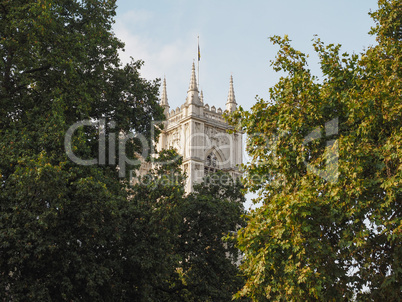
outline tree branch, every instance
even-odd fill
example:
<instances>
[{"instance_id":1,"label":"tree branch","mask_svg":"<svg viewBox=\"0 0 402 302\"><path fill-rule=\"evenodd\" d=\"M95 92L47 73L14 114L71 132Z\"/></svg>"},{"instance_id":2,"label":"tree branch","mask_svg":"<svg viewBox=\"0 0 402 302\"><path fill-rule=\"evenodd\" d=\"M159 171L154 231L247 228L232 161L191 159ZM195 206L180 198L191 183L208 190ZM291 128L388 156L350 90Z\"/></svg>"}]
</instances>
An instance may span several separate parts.
<instances>
[{"instance_id":1,"label":"tree branch","mask_svg":"<svg viewBox=\"0 0 402 302\"><path fill-rule=\"evenodd\" d=\"M42 67L37 68L29 70L23 72L23 74L32 73L39 71L47 70L52 66L49 64L47 65L46 65Z\"/></svg>"}]
</instances>

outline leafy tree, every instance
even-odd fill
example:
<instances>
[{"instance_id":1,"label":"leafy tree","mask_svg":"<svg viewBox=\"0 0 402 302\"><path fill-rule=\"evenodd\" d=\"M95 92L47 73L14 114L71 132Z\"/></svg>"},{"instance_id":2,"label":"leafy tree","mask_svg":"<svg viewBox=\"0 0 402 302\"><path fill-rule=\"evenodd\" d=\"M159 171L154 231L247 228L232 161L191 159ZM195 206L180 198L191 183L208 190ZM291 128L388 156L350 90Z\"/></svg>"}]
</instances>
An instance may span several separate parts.
<instances>
[{"instance_id":1,"label":"leafy tree","mask_svg":"<svg viewBox=\"0 0 402 302\"><path fill-rule=\"evenodd\" d=\"M105 127L80 127L74 135L70 146L75 154L84 159L102 159L98 146L100 132L104 133L106 143L118 137L117 133L136 132L149 137L152 119L162 119L162 110L157 104L158 83L142 79L139 72L142 62L138 61L121 67L117 51L124 46L112 33L111 28L115 11L115 1L79 0L29 1L12 0L0 2L1 59L0 64L0 209L0 300L9 301L31 300L42 301L103 300L110 301L120 294L121 253L123 206L127 201L126 181L118 178L117 162L107 161L108 165L84 166L73 163L66 154L64 146L65 135L70 125L83 120L107 120ZM127 141L127 149L137 147ZM117 152L112 149L106 158ZM113 128L111 121L118 122Z\"/></svg>"},{"instance_id":2,"label":"leafy tree","mask_svg":"<svg viewBox=\"0 0 402 302\"><path fill-rule=\"evenodd\" d=\"M180 227L180 240L178 253L182 260L179 268L184 286L180 301L230 301L233 295L242 285L243 280L239 273L238 266L240 254L233 240L224 240L225 237L234 232L245 224L243 217L245 213L243 204L245 200L241 184L238 180L234 181L229 174L219 172L207 176L202 184L194 184L194 192L189 195L180 206L180 212L182 219L182 223Z\"/></svg>"},{"instance_id":3,"label":"leafy tree","mask_svg":"<svg viewBox=\"0 0 402 302\"><path fill-rule=\"evenodd\" d=\"M319 56L323 78L320 82L307 68L306 55L292 48L288 38L272 37L271 41L281 47L273 64L274 70L287 73L270 91L271 101L258 100L249 113L240 108L230 119L233 125L238 125L249 135L247 149L253 160L245 166L247 189L259 194L257 199L263 205L249 214L248 226L239 231L237 243L246 256L241 269L247 278L246 284L236 296L249 296L255 301L399 301L402 289L401 278L402 154L402 63L402 4L395 0L379 0L379 9L371 14L376 23L371 33L377 35L377 43L359 55L340 52L340 45L326 45L317 38L313 44Z\"/></svg>"},{"instance_id":4,"label":"leafy tree","mask_svg":"<svg viewBox=\"0 0 402 302\"><path fill-rule=\"evenodd\" d=\"M179 241L179 226L181 222L179 208L184 198L184 176L181 172L181 167L182 160L175 151L171 150L162 150L154 161L155 169L150 170L149 173L137 179L135 184L129 191L130 196L124 206L122 226L124 231L122 237L122 275L123 297L125 301L170 301L177 291L175 287L179 281L177 270L181 257L175 252Z\"/></svg>"},{"instance_id":5,"label":"leafy tree","mask_svg":"<svg viewBox=\"0 0 402 302\"><path fill-rule=\"evenodd\" d=\"M241 286L242 282L236 263L239 259L239 252L233 240L224 241L224 237L245 224L242 218L244 197L241 191L242 186L238 181L234 182L229 175L221 173L213 175L201 184L196 184L194 193L185 196L184 187L185 176L181 171L182 158L172 149L161 151L153 162L154 168L146 175L139 178L129 192L130 197L123 206L122 235L121 253L122 257L122 284L123 299L129 301L228 301Z\"/></svg>"}]
</instances>

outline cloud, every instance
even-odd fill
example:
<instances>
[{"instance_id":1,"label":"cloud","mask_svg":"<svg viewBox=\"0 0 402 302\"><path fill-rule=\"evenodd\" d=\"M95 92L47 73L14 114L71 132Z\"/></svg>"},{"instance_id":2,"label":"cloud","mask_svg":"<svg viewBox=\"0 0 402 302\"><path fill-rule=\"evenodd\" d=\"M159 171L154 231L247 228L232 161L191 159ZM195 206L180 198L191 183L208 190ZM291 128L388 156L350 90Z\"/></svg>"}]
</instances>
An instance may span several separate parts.
<instances>
[{"instance_id":1,"label":"cloud","mask_svg":"<svg viewBox=\"0 0 402 302\"><path fill-rule=\"evenodd\" d=\"M120 20L125 24L134 25L140 25L145 24L152 20L154 18L154 14L152 12L144 10L130 10L122 15L119 19Z\"/></svg>"},{"instance_id":2,"label":"cloud","mask_svg":"<svg viewBox=\"0 0 402 302\"><path fill-rule=\"evenodd\" d=\"M145 78L149 80L166 76L168 84L168 97L172 109L180 105L184 102L191 74L191 64L197 55L196 34L186 34L183 36L162 37L157 35L149 36L148 31L140 29L148 23L152 24L152 14L145 11L139 12L129 11L119 18L114 26L114 31L117 37L125 43L125 51L120 51L120 57L123 64L130 62L132 57L136 60L143 60L145 63L141 70L141 75ZM142 26L133 26L141 22Z\"/></svg>"}]
</instances>

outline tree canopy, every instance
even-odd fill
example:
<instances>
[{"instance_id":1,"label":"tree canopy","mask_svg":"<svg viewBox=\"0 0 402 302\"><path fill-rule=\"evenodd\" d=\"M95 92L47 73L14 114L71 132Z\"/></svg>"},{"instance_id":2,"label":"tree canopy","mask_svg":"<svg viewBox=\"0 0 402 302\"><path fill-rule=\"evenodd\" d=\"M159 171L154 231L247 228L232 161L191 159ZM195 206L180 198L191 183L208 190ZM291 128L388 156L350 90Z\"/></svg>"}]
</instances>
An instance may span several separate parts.
<instances>
[{"instance_id":1,"label":"tree canopy","mask_svg":"<svg viewBox=\"0 0 402 302\"><path fill-rule=\"evenodd\" d=\"M127 199L126 181L118 176L117 162L113 161L116 148L109 148L107 152L99 147L99 135L103 131L105 141L117 147L118 133L136 132L149 137L152 119L162 120L162 110L158 104L158 82L145 80L140 75L141 61L135 61L122 67L117 52L124 46L114 35L111 29L115 12L115 1L84 0L22 1L1 1L0 8L0 57L0 200L0 300L35 300L39 301L60 300L111 300L121 290L117 283L121 263L121 208ZM105 124L79 128L72 137L70 146L75 155L84 159L96 159L100 165L80 165L71 161L65 149L65 136L70 126L80 121L99 121L105 119ZM110 161L99 163L103 156Z\"/></svg>"},{"instance_id":2,"label":"tree canopy","mask_svg":"<svg viewBox=\"0 0 402 302\"><path fill-rule=\"evenodd\" d=\"M236 295L250 297L255 301L399 301L402 290L401 262L402 168L402 4L395 0L380 0L378 10L370 13L376 24L370 32L377 37L377 44L358 54L341 53L341 45L325 44L317 37L313 45L320 59L322 79L312 75L308 68L306 55L293 48L288 37L273 36L270 40L281 48L272 64L275 71L286 73L270 91L270 100L257 99L257 103L248 112L240 108L230 119L231 123L241 128L248 136L247 149L252 159L245 167L245 185L249 191L258 193L257 201L263 204L248 215L248 225L238 232L238 245L245 255L242 271L247 276L246 284Z\"/></svg>"},{"instance_id":3,"label":"tree canopy","mask_svg":"<svg viewBox=\"0 0 402 302\"><path fill-rule=\"evenodd\" d=\"M194 192L188 195L179 208L180 216L182 220L179 231L180 240L177 247L182 259L179 269L182 276L182 281L185 285L182 291L181 301L230 301L232 297L243 284L243 279L239 272L238 265L241 260L241 254L235 245L235 241L229 236L245 225L244 214L245 214L244 205L245 199L242 185L238 179L234 180L230 175L222 172L218 172L205 177L202 183L194 185Z\"/></svg>"}]
</instances>

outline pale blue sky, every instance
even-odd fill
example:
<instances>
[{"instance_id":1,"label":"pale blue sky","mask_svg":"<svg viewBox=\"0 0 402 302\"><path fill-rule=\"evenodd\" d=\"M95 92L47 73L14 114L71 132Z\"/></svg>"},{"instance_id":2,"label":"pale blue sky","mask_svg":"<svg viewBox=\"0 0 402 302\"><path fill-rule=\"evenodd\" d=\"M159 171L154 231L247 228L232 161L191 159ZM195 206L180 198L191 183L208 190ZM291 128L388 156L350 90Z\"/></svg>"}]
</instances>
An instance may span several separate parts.
<instances>
[{"instance_id":1,"label":"pale blue sky","mask_svg":"<svg viewBox=\"0 0 402 302\"><path fill-rule=\"evenodd\" d=\"M273 1L251 0L247 1L233 0L209 0L203 1L169 0L136 1L118 0L116 23L114 27L117 36L126 43L126 50L122 55L123 62L127 62L130 56L146 61L141 74L148 79L166 76L167 82L168 99L172 110L184 103L190 79L192 61L197 59L197 36L200 36L201 59L200 64L200 87L203 91L205 103L224 108L228 92L230 75L233 73L236 101L245 108L249 108L254 102L256 95L268 99L268 89L276 83L279 75L272 70L269 61L274 59L278 48L270 43L268 36L288 34L294 47L310 55L310 67L318 76L319 70L311 41L316 33L326 43L339 43L343 45L343 51L360 53L366 47L375 43L375 39L368 35L369 28L375 24L368 15L369 10L376 10L377 0L291 0Z\"/></svg>"}]
</instances>

